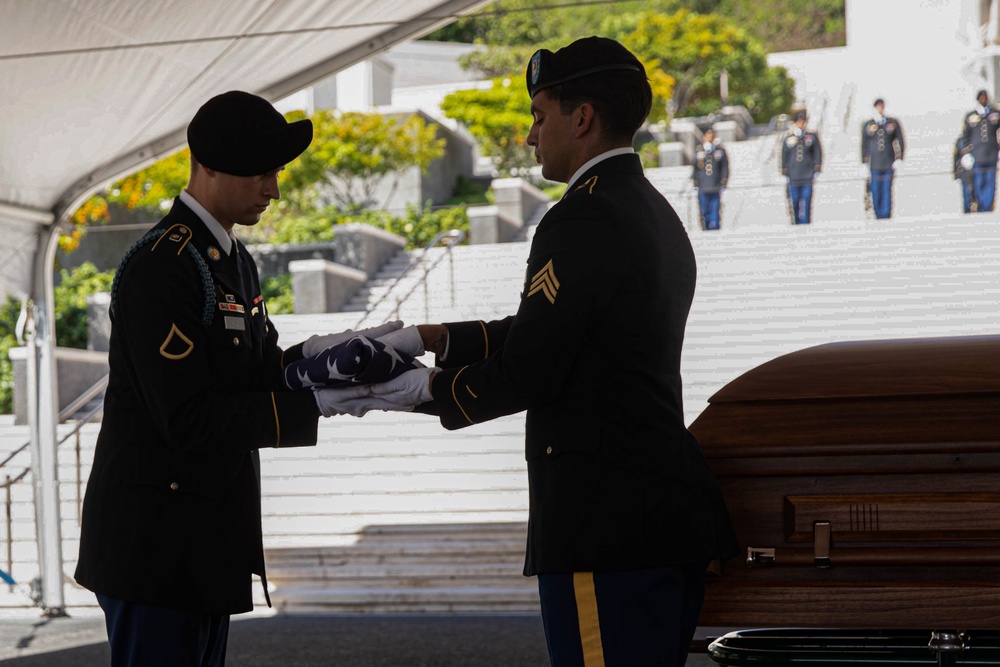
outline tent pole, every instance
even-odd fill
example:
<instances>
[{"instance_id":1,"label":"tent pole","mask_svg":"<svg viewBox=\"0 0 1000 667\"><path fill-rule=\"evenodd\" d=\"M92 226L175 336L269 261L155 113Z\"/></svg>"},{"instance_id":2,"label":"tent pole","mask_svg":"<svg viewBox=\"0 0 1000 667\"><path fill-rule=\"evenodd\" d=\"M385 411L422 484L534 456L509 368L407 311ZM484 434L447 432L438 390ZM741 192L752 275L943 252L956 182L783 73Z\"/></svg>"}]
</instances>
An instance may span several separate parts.
<instances>
[{"instance_id":1,"label":"tent pole","mask_svg":"<svg viewBox=\"0 0 1000 667\"><path fill-rule=\"evenodd\" d=\"M55 326L53 302L53 272L55 248L59 233L58 226L52 225L40 235L40 252L36 253L32 285L34 325L29 336L28 362L29 378L34 371L34 381L29 383L29 419L31 434L32 471L39 564L39 603L46 617L66 616L63 586L63 566L57 454L58 397L55 353Z\"/></svg>"}]
</instances>

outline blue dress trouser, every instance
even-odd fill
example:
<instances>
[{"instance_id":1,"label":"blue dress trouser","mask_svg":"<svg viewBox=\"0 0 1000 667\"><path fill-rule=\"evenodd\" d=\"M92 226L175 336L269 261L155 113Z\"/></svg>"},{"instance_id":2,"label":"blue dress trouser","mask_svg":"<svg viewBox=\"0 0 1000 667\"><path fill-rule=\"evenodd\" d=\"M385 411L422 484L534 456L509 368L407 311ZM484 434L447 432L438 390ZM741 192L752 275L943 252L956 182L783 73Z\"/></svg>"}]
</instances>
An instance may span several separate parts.
<instances>
[{"instance_id":1,"label":"blue dress trouser","mask_svg":"<svg viewBox=\"0 0 1000 667\"><path fill-rule=\"evenodd\" d=\"M971 178L967 178L961 177L959 180L962 190L963 204L963 211L970 214L972 205L974 201L974 186Z\"/></svg>"},{"instance_id":2,"label":"blue dress trouser","mask_svg":"<svg viewBox=\"0 0 1000 667\"><path fill-rule=\"evenodd\" d=\"M679 667L684 665L697 624L704 598L706 563L693 565L615 572L539 574L538 581L544 629L552 667L587 667L600 664L606 667Z\"/></svg>"},{"instance_id":3,"label":"blue dress trouser","mask_svg":"<svg viewBox=\"0 0 1000 667\"><path fill-rule=\"evenodd\" d=\"M813 186L811 182L805 183L789 183L788 188L788 192L792 207L794 224L809 224L811 213L811 199Z\"/></svg>"},{"instance_id":4,"label":"blue dress trouser","mask_svg":"<svg viewBox=\"0 0 1000 667\"><path fill-rule=\"evenodd\" d=\"M700 190L698 196L699 203L704 229L709 230L715 230L719 229L720 221L720 213L721 193L717 191L715 192L707 192Z\"/></svg>"},{"instance_id":5,"label":"blue dress trouser","mask_svg":"<svg viewBox=\"0 0 1000 667\"><path fill-rule=\"evenodd\" d=\"M872 203L876 218L881 219L890 218L892 209L892 193L893 169L882 171L871 170L870 189L872 196Z\"/></svg>"},{"instance_id":6,"label":"blue dress trouser","mask_svg":"<svg viewBox=\"0 0 1000 667\"><path fill-rule=\"evenodd\" d=\"M145 604L125 601L97 594L98 602L104 611L111 652L111 667L224 667L225 663L230 619L228 615L209 616L196 614Z\"/></svg>"},{"instance_id":7,"label":"blue dress trouser","mask_svg":"<svg viewBox=\"0 0 1000 667\"><path fill-rule=\"evenodd\" d=\"M996 163L989 165L976 165L974 168L974 189L979 212L991 211L993 210L996 187L996 180L997 168Z\"/></svg>"}]
</instances>

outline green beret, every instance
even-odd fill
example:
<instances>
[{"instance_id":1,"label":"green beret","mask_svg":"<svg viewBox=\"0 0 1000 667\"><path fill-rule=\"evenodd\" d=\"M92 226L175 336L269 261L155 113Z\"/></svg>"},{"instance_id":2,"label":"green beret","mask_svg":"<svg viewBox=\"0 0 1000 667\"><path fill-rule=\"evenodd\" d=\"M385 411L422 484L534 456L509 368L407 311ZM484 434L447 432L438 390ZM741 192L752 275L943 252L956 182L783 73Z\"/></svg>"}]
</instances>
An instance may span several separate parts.
<instances>
[{"instance_id":1,"label":"green beret","mask_svg":"<svg viewBox=\"0 0 1000 667\"><path fill-rule=\"evenodd\" d=\"M539 91L549 87L597 73L615 70L632 70L645 75L645 69L638 59L627 49L617 41L607 38L592 36L580 39L554 52L544 49L537 50L530 59L526 74L527 89L531 98Z\"/></svg>"}]
</instances>

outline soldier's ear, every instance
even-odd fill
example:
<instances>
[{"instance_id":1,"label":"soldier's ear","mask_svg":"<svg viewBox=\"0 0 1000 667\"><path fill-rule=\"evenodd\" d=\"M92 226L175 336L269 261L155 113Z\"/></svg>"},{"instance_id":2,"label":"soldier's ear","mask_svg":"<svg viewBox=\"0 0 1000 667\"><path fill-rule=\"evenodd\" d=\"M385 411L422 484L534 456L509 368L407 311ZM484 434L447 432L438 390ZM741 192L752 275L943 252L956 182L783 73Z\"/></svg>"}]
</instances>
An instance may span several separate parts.
<instances>
[{"instance_id":1,"label":"soldier's ear","mask_svg":"<svg viewBox=\"0 0 1000 667\"><path fill-rule=\"evenodd\" d=\"M595 111L593 105L587 101L578 106L574 113L574 137L580 138L592 129L595 121Z\"/></svg>"}]
</instances>

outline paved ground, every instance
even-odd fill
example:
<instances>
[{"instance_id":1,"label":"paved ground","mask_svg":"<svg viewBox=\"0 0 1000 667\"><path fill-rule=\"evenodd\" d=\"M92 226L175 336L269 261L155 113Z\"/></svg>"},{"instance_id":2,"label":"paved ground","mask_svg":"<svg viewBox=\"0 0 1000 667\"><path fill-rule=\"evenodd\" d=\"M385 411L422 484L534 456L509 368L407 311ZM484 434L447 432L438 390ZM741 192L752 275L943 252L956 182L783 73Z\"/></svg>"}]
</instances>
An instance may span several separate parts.
<instances>
[{"instance_id":1,"label":"paved ground","mask_svg":"<svg viewBox=\"0 0 1000 667\"><path fill-rule=\"evenodd\" d=\"M289 666L309 667L546 667L548 663L540 617L533 614L484 615L424 615L254 616L241 618L232 623L227 664L231 667ZM0 618L0 664L4 667L87 667L110 664L102 617L92 616L55 619L24 617ZM692 654L688 667L708 667L714 664L705 654Z\"/></svg>"}]
</instances>

